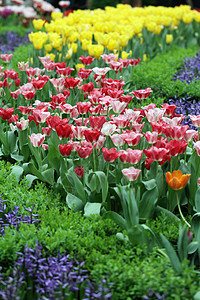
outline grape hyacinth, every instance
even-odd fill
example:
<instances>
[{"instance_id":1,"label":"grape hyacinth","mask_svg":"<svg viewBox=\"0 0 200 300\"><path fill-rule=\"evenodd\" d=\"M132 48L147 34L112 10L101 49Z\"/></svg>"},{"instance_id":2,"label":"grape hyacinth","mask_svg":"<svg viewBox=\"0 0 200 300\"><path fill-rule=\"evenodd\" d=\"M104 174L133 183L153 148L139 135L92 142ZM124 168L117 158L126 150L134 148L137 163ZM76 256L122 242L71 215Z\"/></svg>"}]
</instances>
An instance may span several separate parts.
<instances>
[{"instance_id":1,"label":"grape hyacinth","mask_svg":"<svg viewBox=\"0 0 200 300\"><path fill-rule=\"evenodd\" d=\"M175 96L174 99L169 99L168 102L171 106L173 104L177 106L176 110L175 111L176 114L181 114L185 115L185 117L181 124L184 125L189 125L189 129L191 129L196 130L197 128L193 125L191 120L190 119L189 115L200 115L200 102L198 102L194 99L190 98L192 97L186 96L185 98L181 98L181 99Z\"/></svg>"},{"instance_id":2,"label":"grape hyacinth","mask_svg":"<svg viewBox=\"0 0 200 300\"><path fill-rule=\"evenodd\" d=\"M9 211L6 210L8 210L7 208L6 201L0 199L0 236L3 236L5 233L5 227L10 227L15 228L18 230L19 230L20 224L23 223L29 224L33 224L40 221L41 220L37 219L38 215L37 214L33 214L33 212L35 205L30 209L26 208L24 209L30 213L29 215L23 215L19 213L19 209L21 209L17 206L15 206L13 210Z\"/></svg>"},{"instance_id":3,"label":"grape hyacinth","mask_svg":"<svg viewBox=\"0 0 200 300\"><path fill-rule=\"evenodd\" d=\"M74 299L111 299L112 295L109 287L113 283L107 283L107 280L103 279L100 285L95 284L90 281L86 272L83 268L84 263L80 263L76 260L71 260L69 255L61 255L59 251L57 257L53 257L43 258L42 253L42 248L37 241L35 249L28 248L28 246L25 247L24 253L17 253L19 257L15 264L13 269L9 276L4 276L0 273L0 283L4 288L0 292L1 299L5 300L18 299L39 299L43 300L47 299L51 300L58 299L69 299L72 295Z\"/></svg>"},{"instance_id":4,"label":"grape hyacinth","mask_svg":"<svg viewBox=\"0 0 200 300\"><path fill-rule=\"evenodd\" d=\"M174 75L173 80L176 81L174 80L186 81L187 84L192 83L190 82L200 80L200 50L194 57L190 58L185 58L183 65L178 72Z\"/></svg>"},{"instance_id":5,"label":"grape hyacinth","mask_svg":"<svg viewBox=\"0 0 200 300\"><path fill-rule=\"evenodd\" d=\"M162 299L166 299L166 294L164 293L165 294L161 295L160 294L155 292L151 289L149 289L148 292L148 294L143 296L143 299L147 300L154 299L160 300Z\"/></svg>"},{"instance_id":6,"label":"grape hyacinth","mask_svg":"<svg viewBox=\"0 0 200 300\"><path fill-rule=\"evenodd\" d=\"M7 53L14 52L15 48L19 46L19 45L23 45L26 43L30 43L28 38L28 34L27 34L23 37L19 35L18 35L16 31L11 31L9 32L7 31L2 34L0 34L0 53Z\"/></svg>"}]
</instances>

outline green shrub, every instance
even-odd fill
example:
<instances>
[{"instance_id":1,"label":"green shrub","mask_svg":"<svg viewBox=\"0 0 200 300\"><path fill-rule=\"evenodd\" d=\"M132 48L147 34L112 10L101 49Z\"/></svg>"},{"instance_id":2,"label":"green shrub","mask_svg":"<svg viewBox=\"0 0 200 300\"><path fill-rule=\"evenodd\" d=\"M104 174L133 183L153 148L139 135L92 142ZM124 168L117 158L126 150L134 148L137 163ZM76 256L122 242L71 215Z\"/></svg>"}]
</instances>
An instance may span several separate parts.
<instances>
[{"instance_id":1,"label":"green shrub","mask_svg":"<svg viewBox=\"0 0 200 300\"><path fill-rule=\"evenodd\" d=\"M23 62L21 61L25 62L29 59L29 55L30 57L33 50L33 48L32 44L26 44L28 45L19 46L15 51L13 54L12 61L12 68L17 71L18 71L18 62Z\"/></svg>"},{"instance_id":2,"label":"green shrub","mask_svg":"<svg viewBox=\"0 0 200 300\"><path fill-rule=\"evenodd\" d=\"M180 68L183 63L184 57L192 57L197 53L198 49L197 47L193 47L188 49L174 47L168 53L158 54L154 59L139 64L133 71L133 80L132 89L144 89L150 87L153 91L148 100L144 101L146 105L148 103L153 101L156 102L158 97L162 98L166 100L176 95L180 97L183 96L188 95L196 98L200 96L200 81L193 82L188 85L184 82L178 81L180 80L174 81L172 79L178 68Z\"/></svg>"}]
</instances>

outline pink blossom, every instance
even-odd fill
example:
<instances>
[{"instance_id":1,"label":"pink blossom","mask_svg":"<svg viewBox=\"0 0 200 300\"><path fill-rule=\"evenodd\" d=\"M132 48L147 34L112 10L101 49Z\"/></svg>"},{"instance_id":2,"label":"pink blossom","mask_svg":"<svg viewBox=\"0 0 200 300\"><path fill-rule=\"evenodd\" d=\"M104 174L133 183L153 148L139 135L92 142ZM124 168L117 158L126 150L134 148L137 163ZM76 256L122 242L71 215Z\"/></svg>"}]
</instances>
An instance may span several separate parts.
<instances>
[{"instance_id":1,"label":"pink blossom","mask_svg":"<svg viewBox=\"0 0 200 300\"><path fill-rule=\"evenodd\" d=\"M32 133L30 137L29 135L29 138L33 147L37 147L41 146L44 141L45 137L46 136L39 133L35 134L34 132L33 135Z\"/></svg>"},{"instance_id":2,"label":"pink blossom","mask_svg":"<svg viewBox=\"0 0 200 300\"><path fill-rule=\"evenodd\" d=\"M143 99L147 98L152 91L151 88L146 88L148 89L145 89L133 91L130 93L132 94L138 99Z\"/></svg>"},{"instance_id":3,"label":"pink blossom","mask_svg":"<svg viewBox=\"0 0 200 300\"><path fill-rule=\"evenodd\" d=\"M157 108L153 108L155 109L150 109L147 111L145 111L145 115L146 115L148 121L151 122L156 122L160 120L161 120L164 114L165 110Z\"/></svg>"},{"instance_id":4,"label":"pink blossom","mask_svg":"<svg viewBox=\"0 0 200 300\"><path fill-rule=\"evenodd\" d=\"M141 172L141 170L140 169L136 169L133 167L128 168L122 169L123 176L124 175L127 179L129 181L133 181L137 180L137 179L139 176Z\"/></svg>"},{"instance_id":5,"label":"pink blossom","mask_svg":"<svg viewBox=\"0 0 200 300\"><path fill-rule=\"evenodd\" d=\"M157 132L153 132L147 131L148 132L144 133L144 135L148 143L152 144L156 142L158 137L158 133Z\"/></svg>"},{"instance_id":6,"label":"pink blossom","mask_svg":"<svg viewBox=\"0 0 200 300\"><path fill-rule=\"evenodd\" d=\"M113 134L111 137L111 139L114 145L118 147L121 146L123 146L125 143L124 139L122 138L120 134Z\"/></svg>"},{"instance_id":7,"label":"pink blossom","mask_svg":"<svg viewBox=\"0 0 200 300\"><path fill-rule=\"evenodd\" d=\"M105 123L104 122L102 129L101 128L101 133L107 136L108 136L115 132L117 127L116 126L116 125L109 122Z\"/></svg>"},{"instance_id":8,"label":"pink blossom","mask_svg":"<svg viewBox=\"0 0 200 300\"><path fill-rule=\"evenodd\" d=\"M29 123L29 121L24 119L23 117L19 119L21 120L18 122L16 122L16 125L18 129L23 131L24 130L28 127Z\"/></svg>"},{"instance_id":9,"label":"pink blossom","mask_svg":"<svg viewBox=\"0 0 200 300\"><path fill-rule=\"evenodd\" d=\"M196 115L190 115L190 118L194 126L199 127L200 127L200 115L194 116Z\"/></svg>"},{"instance_id":10,"label":"pink blossom","mask_svg":"<svg viewBox=\"0 0 200 300\"><path fill-rule=\"evenodd\" d=\"M109 71L111 70L109 67L101 68L96 67L92 69L93 71L96 75L100 75L100 76L104 75Z\"/></svg>"},{"instance_id":11,"label":"pink blossom","mask_svg":"<svg viewBox=\"0 0 200 300\"><path fill-rule=\"evenodd\" d=\"M115 53L111 53L109 54L105 54L101 55L101 57L105 63L109 63L113 61L115 61L115 59L119 56L114 54Z\"/></svg>"},{"instance_id":12,"label":"pink blossom","mask_svg":"<svg viewBox=\"0 0 200 300\"><path fill-rule=\"evenodd\" d=\"M200 156L200 141L196 141L198 142L194 143L194 147L198 156Z\"/></svg>"},{"instance_id":13,"label":"pink blossom","mask_svg":"<svg viewBox=\"0 0 200 300\"><path fill-rule=\"evenodd\" d=\"M126 108L127 104L128 103L117 101L112 101L111 104L112 107L114 112L119 114L120 113Z\"/></svg>"},{"instance_id":14,"label":"pink blossom","mask_svg":"<svg viewBox=\"0 0 200 300\"><path fill-rule=\"evenodd\" d=\"M7 63L8 62L12 59L13 54L1 54L0 56L3 61Z\"/></svg>"}]
</instances>

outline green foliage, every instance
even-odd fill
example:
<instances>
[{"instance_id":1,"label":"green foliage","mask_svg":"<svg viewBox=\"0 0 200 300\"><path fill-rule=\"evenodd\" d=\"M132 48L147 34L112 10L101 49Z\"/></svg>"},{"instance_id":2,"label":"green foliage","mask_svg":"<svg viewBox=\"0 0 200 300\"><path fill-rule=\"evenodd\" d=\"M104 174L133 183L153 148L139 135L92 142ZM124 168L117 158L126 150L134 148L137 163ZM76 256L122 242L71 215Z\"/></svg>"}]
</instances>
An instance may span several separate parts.
<instances>
[{"instance_id":1,"label":"green foliage","mask_svg":"<svg viewBox=\"0 0 200 300\"><path fill-rule=\"evenodd\" d=\"M10 175L13 166L9 163L5 163L4 161L0 161L0 191L2 194L2 199L7 201L8 207L12 209L15 205L20 207L20 212L22 213L24 207L32 207L34 203L36 206L35 210L40 209L46 209L52 207L60 207L62 203L60 200L60 196L56 194L53 190L48 188L45 184L37 182L34 187L34 189L28 189L28 185L25 179L21 180L20 184L18 184L17 180L14 174Z\"/></svg>"},{"instance_id":2,"label":"green foliage","mask_svg":"<svg viewBox=\"0 0 200 300\"><path fill-rule=\"evenodd\" d=\"M146 225L150 227L154 233L158 236L161 233L168 239L173 242L177 241L178 237L179 229L179 222L175 218L167 216L164 212L162 212L155 218L157 219L147 219L146 224Z\"/></svg>"},{"instance_id":3,"label":"green foliage","mask_svg":"<svg viewBox=\"0 0 200 300\"><path fill-rule=\"evenodd\" d=\"M199 48L195 46L188 49L174 47L166 53L159 54L153 59L139 64L135 69L133 75L133 82L132 89L142 89L150 87L154 91L148 98L148 102L146 99L145 104L153 102L157 102L157 99L163 98L166 100L176 95L181 97L186 95L196 98L200 96L200 81L193 82L188 85L184 82L178 81L171 81L178 68L182 66L185 57L191 57L195 55Z\"/></svg>"},{"instance_id":4,"label":"green foliage","mask_svg":"<svg viewBox=\"0 0 200 300\"><path fill-rule=\"evenodd\" d=\"M91 280L98 281L109 274L109 281L114 283L112 289L113 295L113 299L142 299L143 295L147 294L149 287L161 294L166 293L170 299L176 299L177 295L180 295L181 299L192 299L194 295L198 292L199 282L198 277L191 267L182 266L183 272L181 276L176 274L170 264L168 257L160 256L158 250L154 249L152 253L146 255L146 245L141 245L134 247L127 241L122 242L116 238L116 233L119 229L112 220L107 219L103 220L98 216L92 216L88 218L84 218L80 212L69 211L67 208L59 206L59 197L56 198L54 194L43 184L36 184L33 190L28 189L24 180L18 185L14 175L10 176L11 164L0 161L0 189L3 193L2 197L7 200L11 209L15 205L21 206L20 213L23 207L32 206L35 202L41 222L34 225L21 224L19 231L13 229L7 228L4 236L0 238L0 265L6 270L12 265L14 260L17 258L16 251L22 251L27 243L29 247L34 247L37 240L43 247L44 251L44 255L57 255L57 250L60 249L61 253L69 253L71 257L85 262L85 268L89 270ZM178 226L177 221L173 221L168 217L163 214L155 220L149 222L151 228L169 237L177 241L178 235Z\"/></svg>"},{"instance_id":5,"label":"green foliage","mask_svg":"<svg viewBox=\"0 0 200 300\"><path fill-rule=\"evenodd\" d=\"M18 62L23 62L21 61L26 62L29 58L29 54L30 54L32 50L32 45L30 44L26 44L28 45L20 46L18 47L13 54L12 61L12 68L17 71L18 71Z\"/></svg>"},{"instance_id":6,"label":"green foliage","mask_svg":"<svg viewBox=\"0 0 200 300\"><path fill-rule=\"evenodd\" d=\"M21 25L15 26L12 25L8 26L0 26L0 35L6 31L15 31L21 36L25 36L30 29L31 28L26 28L23 26L19 26Z\"/></svg>"}]
</instances>

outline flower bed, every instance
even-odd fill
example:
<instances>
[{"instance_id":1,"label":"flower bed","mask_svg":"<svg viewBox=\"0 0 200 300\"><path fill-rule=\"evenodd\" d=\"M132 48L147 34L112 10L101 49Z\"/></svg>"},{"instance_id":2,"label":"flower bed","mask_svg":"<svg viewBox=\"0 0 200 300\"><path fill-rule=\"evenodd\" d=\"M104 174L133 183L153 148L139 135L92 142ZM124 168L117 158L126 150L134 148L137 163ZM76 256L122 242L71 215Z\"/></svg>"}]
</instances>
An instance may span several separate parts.
<instances>
[{"instance_id":1,"label":"flower bed","mask_svg":"<svg viewBox=\"0 0 200 300\"><path fill-rule=\"evenodd\" d=\"M75 62L80 55L90 55L99 58L104 52L113 51L118 52L122 50L134 53L134 57L154 57L159 51L164 51L174 44L184 47L191 45L198 45L198 33L199 29L200 15L197 11L191 10L189 6L183 6L172 8L151 6L142 8L133 8L128 5L117 4L117 8L111 7L106 7L105 10L86 10L84 11L78 10L64 18L62 13L52 12L52 20L48 23L41 19L32 21L36 31L29 35L30 39L35 49L44 49L45 53L53 57L60 54L61 60L64 58L70 59L72 57Z\"/></svg>"}]
</instances>

